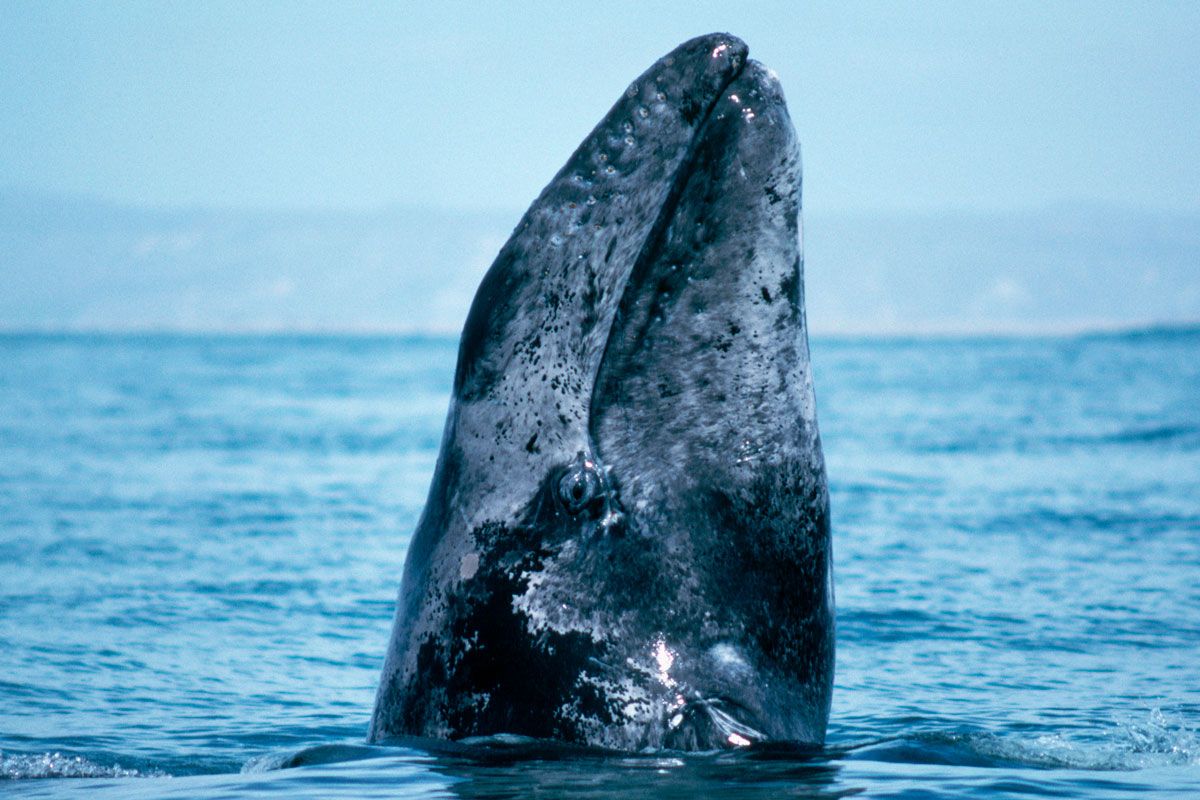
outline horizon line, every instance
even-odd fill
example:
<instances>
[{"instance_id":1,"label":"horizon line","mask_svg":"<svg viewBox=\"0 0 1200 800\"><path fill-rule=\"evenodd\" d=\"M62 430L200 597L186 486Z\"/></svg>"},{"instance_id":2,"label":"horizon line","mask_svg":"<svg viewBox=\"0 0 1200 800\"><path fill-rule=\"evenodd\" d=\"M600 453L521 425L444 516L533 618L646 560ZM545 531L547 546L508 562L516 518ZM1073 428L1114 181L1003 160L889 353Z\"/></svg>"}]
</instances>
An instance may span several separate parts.
<instances>
[{"instance_id":1,"label":"horizon line","mask_svg":"<svg viewBox=\"0 0 1200 800\"><path fill-rule=\"evenodd\" d=\"M120 210L167 213L264 214L302 215L311 214L354 215L374 215L399 211L419 211L450 214L500 215L517 216L524 214L528 206L456 206L440 204L424 204L398 198L392 201L347 205L330 205L295 203L271 204L222 204L204 201L185 201L158 204L91 193L33 188L9 184L0 186L0 200L31 200L62 203L81 202ZM1200 208L1165 207L1136 204L1120 204L1109 201L1081 198L1065 198L1012 207L978 207L959 205L923 208L831 207L821 209L803 208L802 213L806 216L811 214L856 217L897 217L976 216L987 217L1081 210L1192 218L1200 218Z\"/></svg>"},{"instance_id":2,"label":"horizon line","mask_svg":"<svg viewBox=\"0 0 1200 800\"><path fill-rule=\"evenodd\" d=\"M356 326L186 326L152 325L108 326L84 325L5 325L0 322L0 338L139 338L334 338L351 339L388 338L459 339L461 327L364 325ZM1092 336L1114 336L1200 333L1200 318L1189 320L1149 320L1133 322L1105 321L1041 323L1004 323L981 326L951 323L885 327L823 326L808 330L808 336L815 339L873 340L890 339L948 340L1045 338L1050 339L1086 338Z\"/></svg>"}]
</instances>

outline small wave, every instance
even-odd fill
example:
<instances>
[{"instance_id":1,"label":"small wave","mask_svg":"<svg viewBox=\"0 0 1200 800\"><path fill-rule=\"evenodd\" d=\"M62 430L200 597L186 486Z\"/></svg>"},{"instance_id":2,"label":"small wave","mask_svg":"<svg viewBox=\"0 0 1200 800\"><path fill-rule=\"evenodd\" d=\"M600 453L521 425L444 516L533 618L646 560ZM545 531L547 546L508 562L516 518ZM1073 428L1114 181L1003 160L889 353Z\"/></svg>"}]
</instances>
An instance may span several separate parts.
<instances>
[{"instance_id":1,"label":"small wave","mask_svg":"<svg viewBox=\"0 0 1200 800\"><path fill-rule=\"evenodd\" d=\"M1156 708L1145 719L1129 720L1116 724L1109 733L1106 742L1078 740L1054 732L1028 737L982 732L950 732L926 731L846 749L848 758L890 762L997 768L1070 769L1101 771L1131 771L1171 766L1200 766L1200 733Z\"/></svg>"},{"instance_id":2,"label":"small wave","mask_svg":"<svg viewBox=\"0 0 1200 800\"><path fill-rule=\"evenodd\" d=\"M101 765L80 756L64 755L58 752L30 755L10 755L0 752L0 779L11 780L58 778L117 778L162 777L166 774L156 771L145 772L134 769L128 769L115 765Z\"/></svg>"},{"instance_id":3,"label":"small wave","mask_svg":"<svg viewBox=\"0 0 1200 800\"><path fill-rule=\"evenodd\" d=\"M394 755L394 749L362 744L328 744L306 747L298 750L294 749L276 750L250 759L244 763L240 770L242 774L254 774L306 766L338 764L386 756Z\"/></svg>"},{"instance_id":4,"label":"small wave","mask_svg":"<svg viewBox=\"0 0 1200 800\"><path fill-rule=\"evenodd\" d=\"M1136 427L1090 435L1070 435L1051 437L1046 440L1051 444L1069 446L1080 445L1131 444L1158 444L1170 442L1195 440L1200 431L1195 425L1160 425L1147 427Z\"/></svg>"},{"instance_id":5,"label":"small wave","mask_svg":"<svg viewBox=\"0 0 1200 800\"><path fill-rule=\"evenodd\" d=\"M1115 726L1109 736L1109 743L1104 745L1077 742L1059 734L1046 734L1027 740L1023 740L984 735L973 737L970 745L980 752L1019 764L1052 768L1127 771L1173 766L1200 766L1200 734L1184 725L1181 719L1174 719L1155 707L1144 720L1128 720Z\"/></svg>"},{"instance_id":6,"label":"small wave","mask_svg":"<svg viewBox=\"0 0 1200 800\"><path fill-rule=\"evenodd\" d=\"M1166 765L1192 766L1200 765L1200 731L1187 726L1181 717L1167 714L1158 708L1153 708L1147 720L1127 720L1119 726L1115 744L1139 762L1138 767Z\"/></svg>"}]
</instances>

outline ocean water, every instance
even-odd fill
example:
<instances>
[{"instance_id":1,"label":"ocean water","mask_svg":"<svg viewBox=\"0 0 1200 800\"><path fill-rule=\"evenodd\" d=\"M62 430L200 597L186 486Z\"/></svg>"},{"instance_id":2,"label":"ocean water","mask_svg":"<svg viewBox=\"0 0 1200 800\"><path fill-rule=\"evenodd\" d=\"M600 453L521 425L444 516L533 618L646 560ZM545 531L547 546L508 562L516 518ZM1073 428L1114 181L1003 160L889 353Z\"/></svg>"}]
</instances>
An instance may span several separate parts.
<instances>
[{"instance_id":1,"label":"ocean water","mask_svg":"<svg viewBox=\"0 0 1200 800\"><path fill-rule=\"evenodd\" d=\"M502 741L471 748L363 745L408 537L422 507L440 436L455 353L452 338L0 336L0 795L20 797L208 798L641 797L1175 797L1200 795L1200 329L1050 338L813 340L813 362L832 493L838 606L838 667L828 746L816 752L747 751L709 755L587 753Z\"/></svg>"}]
</instances>

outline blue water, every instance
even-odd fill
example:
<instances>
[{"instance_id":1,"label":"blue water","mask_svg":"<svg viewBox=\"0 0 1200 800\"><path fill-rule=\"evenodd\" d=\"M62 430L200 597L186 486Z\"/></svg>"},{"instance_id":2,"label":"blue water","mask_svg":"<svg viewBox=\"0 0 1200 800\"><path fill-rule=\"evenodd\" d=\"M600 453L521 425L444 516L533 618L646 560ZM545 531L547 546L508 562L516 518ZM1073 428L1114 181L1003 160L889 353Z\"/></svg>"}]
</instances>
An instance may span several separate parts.
<instances>
[{"instance_id":1,"label":"blue water","mask_svg":"<svg viewBox=\"0 0 1200 800\"><path fill-rule=\"evenodd\" d=\"M568 753L500 742L463 752L363 745L408 536L422 507L443 421L456 345L450 338L0 336L0 794L28 797L320 797L805 797L1186 796L1200 791L1200 330L1055 338L951 340L814 340L813 358L833 502L839 624L837 684L826 752L629 756Z\"/></svg>"}]
</instances>

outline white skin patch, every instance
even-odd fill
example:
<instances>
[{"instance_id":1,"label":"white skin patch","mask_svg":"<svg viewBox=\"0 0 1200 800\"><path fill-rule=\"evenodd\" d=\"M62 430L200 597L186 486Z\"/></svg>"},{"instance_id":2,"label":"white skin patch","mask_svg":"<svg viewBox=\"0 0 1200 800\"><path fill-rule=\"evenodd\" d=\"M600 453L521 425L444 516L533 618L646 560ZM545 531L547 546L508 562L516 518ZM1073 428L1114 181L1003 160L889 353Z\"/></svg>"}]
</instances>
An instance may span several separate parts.
<instances>
[{"instance_id":1,"label":"white skin patch","mask_svg":"<svg viewBox=\"0 0 1200 800\"><path fill-rule=\"evenodd\" d=\"M462 580L469 580L477 573L480 561L478 552L473 551L464 555L460 563L460 576Z\"/></svg>"},{"instance_id":2,"label":"white skin patch","mask_svg":"<svg viewBox=\"0 0 1200 800\"><path fill-rule=\"evenodd\" d=\"M749 674L751 670L749 665L737 649L726 643L719 643L711 648L709 652L714 661L725 671L731 674Z\"/></svg>"}]
</instances>

